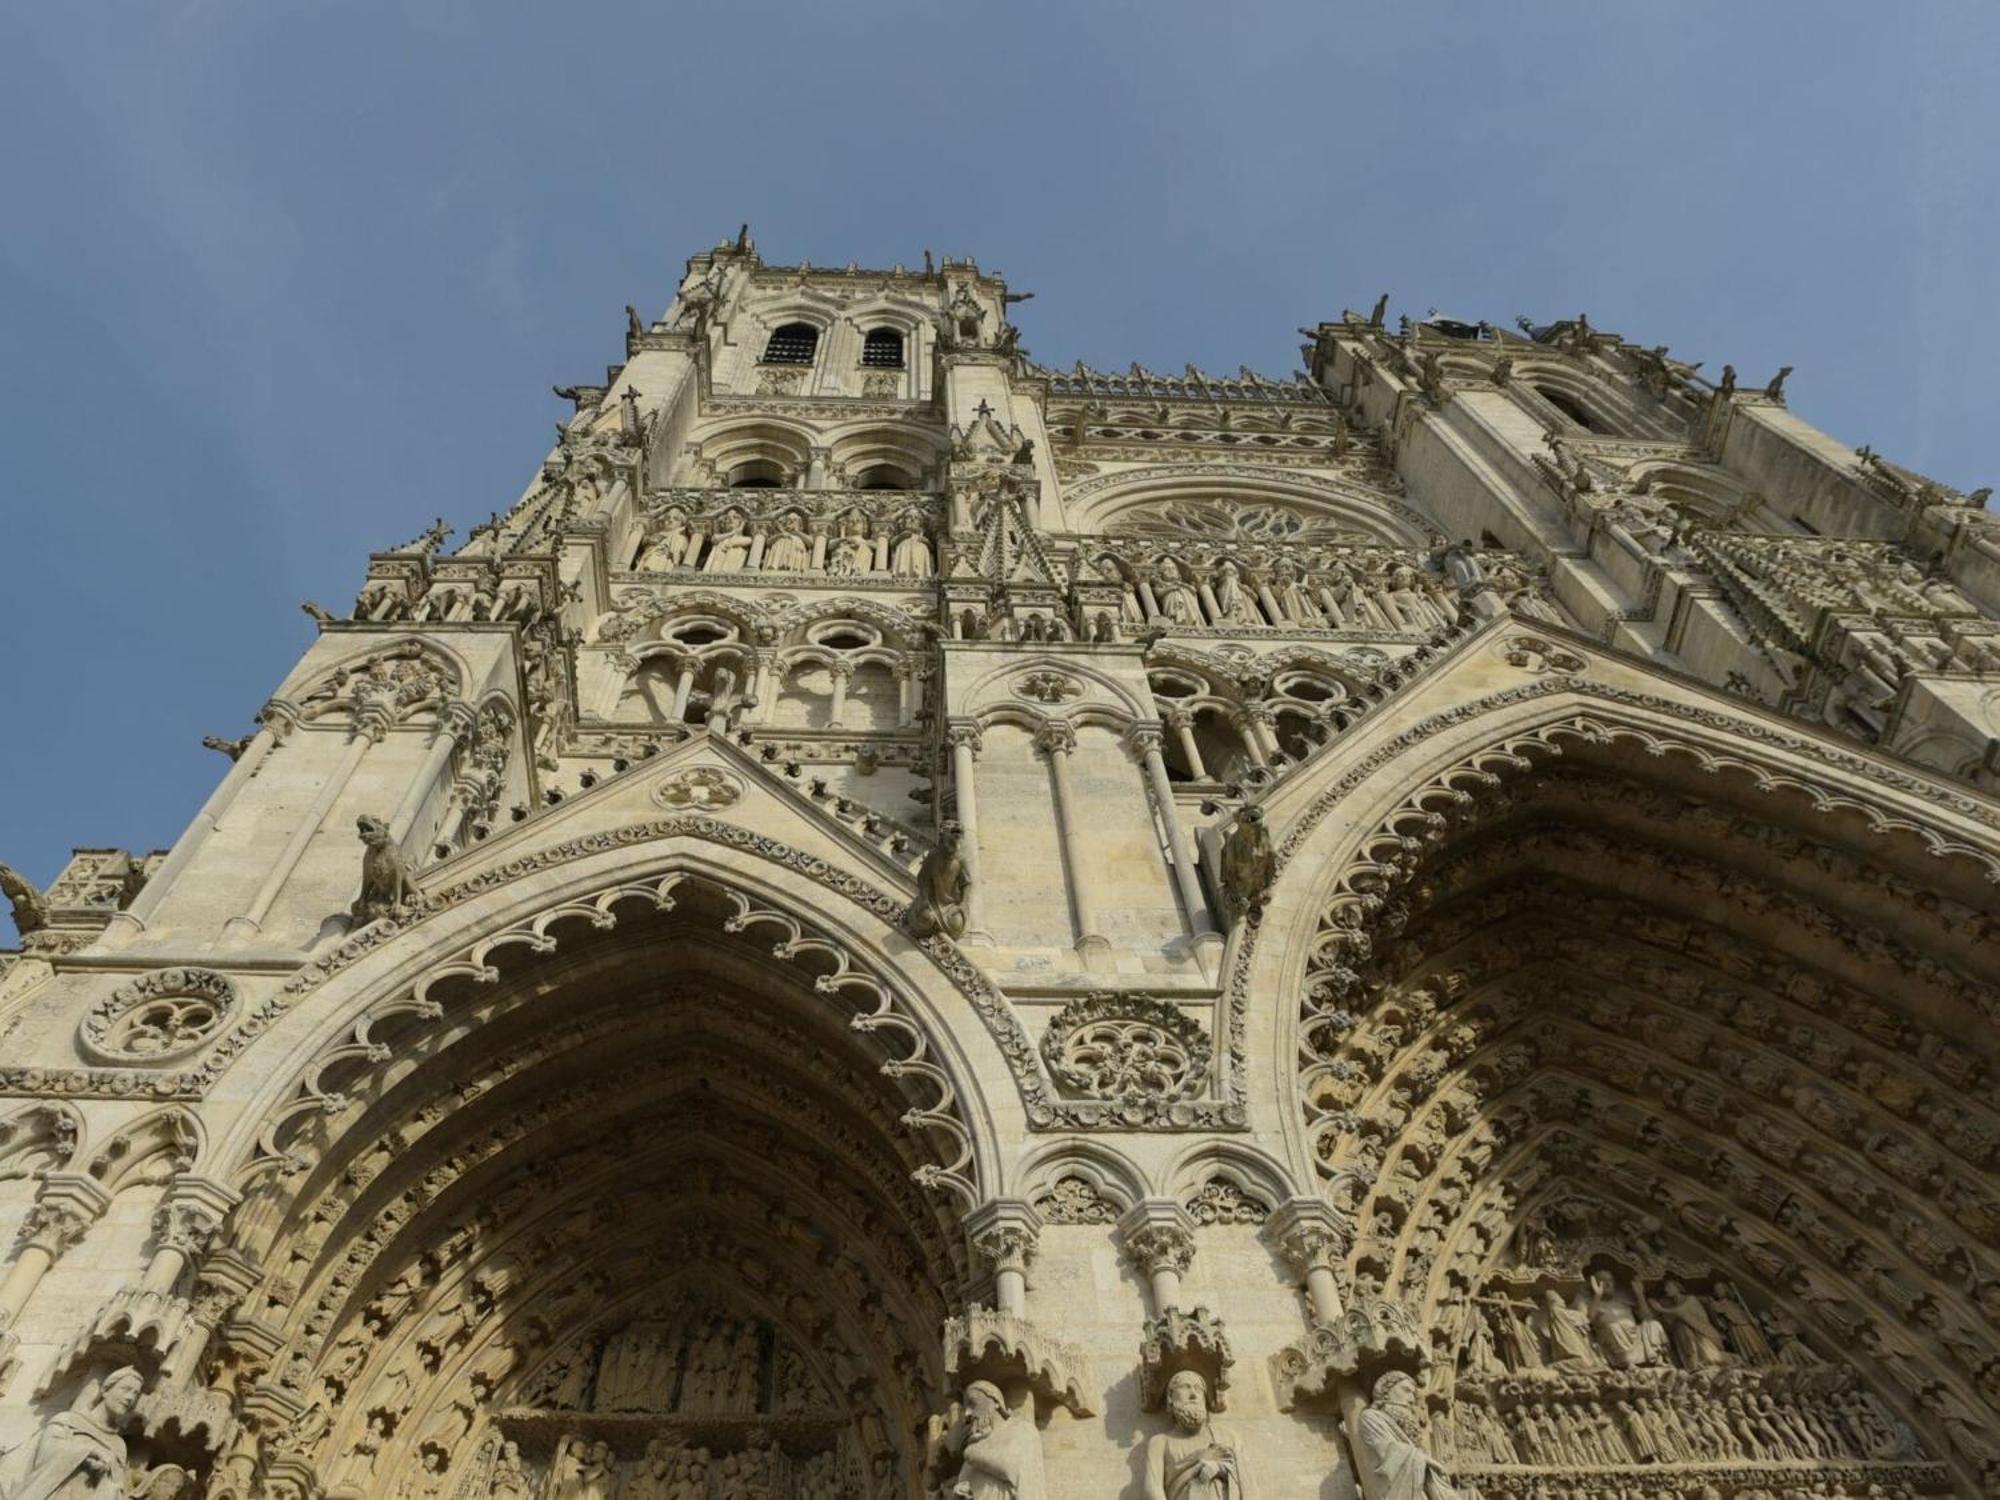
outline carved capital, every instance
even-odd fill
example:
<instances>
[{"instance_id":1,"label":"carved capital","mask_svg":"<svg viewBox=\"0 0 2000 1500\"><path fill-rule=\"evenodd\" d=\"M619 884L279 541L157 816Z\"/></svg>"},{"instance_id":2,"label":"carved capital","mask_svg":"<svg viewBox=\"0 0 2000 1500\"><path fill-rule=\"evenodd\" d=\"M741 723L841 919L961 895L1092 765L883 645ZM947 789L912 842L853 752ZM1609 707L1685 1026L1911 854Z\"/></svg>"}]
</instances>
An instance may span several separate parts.
<instances>
[{"instance_id":1,"label":"carved capital","mask_svg":"<svg viewBox=\"0 0 2000 1500\"><path fill-rule=\"evenodd\" d=\"M38 1249L53 1261L78 1242L109 1205L109 1195L93 1178L81 1173L49 1173L35 1203L31 1206L19 1230L19 1250Z\"/></svg>"},{"instance_id":2,"label":"carved capital","mask_svg":"<svg viewBox=\"0 0 2000 1500\"><path fill-rule=\"evenodd\" d=\"M1034 743L1037 749L1050 756L1058 754L1066 755L1074 751L1076 746L1075 730L1069 723L1057 721L1043 725L1036 733Z\"/></svg>"},{"instance_id":3,"label":"carved capital","mask_svg":"<svg viewBox=\"0 0 2000 1500\"><path fill-rule=\"evenodd\" d=\"M1195 1250L1193 1219L1181 1203L1165 1199L1146 1199L1137 1204L1119 1219L1118 1227L1125 1249L1134 1262L1150 1277L1167 1270L1176 1275L1184 1274L1191 1265Z\"/></svg>"},{"instance_id":4,"label":"carved capital","mask_svg":"<svg viewBox=\"0 0 2000 1500\"><path fill-rule=\"evenodd\" d=\"M1302 1278L1319 1268L1337 1272L1351 1244L1351 1227L1346 1219L1328 1204L1318 1199L1289 1199L1272 1214L1267 1232L1281 1253Z\"/></svg>"},{"instance_id":5,"label":"carved capital","mask_svg":"<svg viewBox=\"0 0 2000 1500\"><path fill-rule=\"evenodd\" d=\"M1163 752L1164 746L1164 733L1162 729L1151 725L1135 724L1126 730L1123 741L1128 752L1136 758L1143 760L1150 754Z\"/></svg>"},{"instance_id":6,"label":"carved capital","mask_svg":"<svg viewBox=\"0 0 2000 1500\"><path fill-rule=\"evenodd\" d=\"M948 747L955 750L961 747L969 748L975 756L984 748L980 727L972 721L950 723L945 732L945 740Z\"/></svg>"},{"instance_id":7,"label":"carved capital","mask_svg":"<svg viewBox=\"0 0 2000 1500\"><path fill-rule=\"evenodd\" d=\"M987 1202L967 1216L967 1232L971 1245L996 1273L1012 1271L1024 1275L1036 1252L1043 1221L1041 1216L1026 1200L1000 1199Z\"/></svg>"}]
</instances>

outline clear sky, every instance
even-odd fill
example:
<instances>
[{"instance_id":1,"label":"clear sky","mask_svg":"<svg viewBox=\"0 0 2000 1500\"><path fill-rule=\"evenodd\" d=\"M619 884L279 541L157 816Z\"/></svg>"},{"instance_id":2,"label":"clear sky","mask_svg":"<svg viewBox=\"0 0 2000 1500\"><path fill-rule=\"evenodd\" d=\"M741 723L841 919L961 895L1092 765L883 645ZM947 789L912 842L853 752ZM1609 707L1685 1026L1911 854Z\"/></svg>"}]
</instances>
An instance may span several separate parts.
<instances>
[{"instance_id":1,"label":"clear sky","mask_svg":"<svg viewBox=\"0 0 2000 1500\"><path fill-rule=\"evenodd\" d=\"M2000 4L1983 3L1331 3L753 3L533 6L496 0L312 3L283 0L73 0L11 6L0 56L0 620L0 857L46 884L74 845L167 845L226 767L199 739L241 733L310 637L301 599L347 608L371 551L404 541L441 513L463 528L516 496L567 409L549 385L597 379L622 354L623 304L661 311L687 258L749 221L766 260L877 265L968 253L1039 297L1016 312L1037 360L1292 372L1298 328L1393 291L1392 316L1437 307L1470 319L1574 316L1760 383L1788 362L1792 408L1831 431L1964 489L2000 480L1994 415L2000 324Z\"/></svg>"}]
</instances>

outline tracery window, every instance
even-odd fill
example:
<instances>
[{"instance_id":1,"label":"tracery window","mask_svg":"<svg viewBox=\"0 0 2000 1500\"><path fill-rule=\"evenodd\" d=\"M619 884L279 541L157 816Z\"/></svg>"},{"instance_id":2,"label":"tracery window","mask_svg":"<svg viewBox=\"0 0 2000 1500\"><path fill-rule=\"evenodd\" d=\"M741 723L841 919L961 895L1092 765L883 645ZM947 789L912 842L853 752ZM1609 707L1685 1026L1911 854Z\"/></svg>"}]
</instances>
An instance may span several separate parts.
<instances>
[{"instance_id":1,"label":"tracery window","mask_svg":"<svg viewBox=\"0 0 2000 1500\"><path fill-rule=\"evenodd\" d=\"M901 332L890 328L877 328L868 331L864 340L861 362L865 367L901 369L904 365L904 342Z\"/></svg>"},{"instance_id":2,"label":"tracery window","mask_svg":"<svg viewBox=\"0 0 2000 1500\"><path fill-rule=\"evenodd\" d=\"M812 365L816 357L819 330L808 323L790 323L779 327L771 333L761 361L766 364Z\"/></svg>"}]
</instances>

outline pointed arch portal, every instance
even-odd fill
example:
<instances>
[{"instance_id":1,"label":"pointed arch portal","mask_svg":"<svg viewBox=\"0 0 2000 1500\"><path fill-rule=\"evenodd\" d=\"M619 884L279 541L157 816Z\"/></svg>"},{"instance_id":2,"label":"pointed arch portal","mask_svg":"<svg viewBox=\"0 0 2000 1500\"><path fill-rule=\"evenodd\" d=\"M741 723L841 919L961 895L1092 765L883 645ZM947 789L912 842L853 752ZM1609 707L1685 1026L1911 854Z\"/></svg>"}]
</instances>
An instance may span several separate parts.
<instances>
[{"instance_id":1,"label":"pointed arch portal","mask_svg":"<svg viewBox=\"0 0 2000 1500\"><path fill-rule=\"evenodd\" d=\"M479 941L317 1048L290 1096L273 1107L241 1169L237 1248L262 1271L229 1349L262 1415L218 1466L216 1496L541 1493L557 1469L574 1482L605 1461L669 1486L729 1475L754 1493L901 1494L921 1467L915 1437L945 1391L937 1328L967 1301L969 1267L960 1217L976 1167L959 1097L906 1009L836 943L716 878L682 871L609 887Z\"/></svg>"},{"instance_id":2,"label":"pointed arch portal","mask_svg":"<svg viewBox=\"0 0 2000 1500\"><path fill-rule=\"evenodd\" d=\"M1991 871L1870 806L1588 715L1490 742L1432 773L1367 834L1306 831L1287 853L1320 887L1291 1033L1304 1152L1349 1228L1340 1291L1354 1309L1400 1305L1427 1337L1425 1391L1439 1452L1486 1493L1529 1493L1561 1471L1627 1480L1675 1462L1760 1469L1773 1492L1810 1482L1939 1491L1974 1482L1990 1459L2000 1288L2000 1203L1989 1187L2000 1150L2000 1061L1989 1039L2000 1010ZM1280 1366L1301 1396L1315 1377L1303 1355Z\"/></svg>"}]
</instances>

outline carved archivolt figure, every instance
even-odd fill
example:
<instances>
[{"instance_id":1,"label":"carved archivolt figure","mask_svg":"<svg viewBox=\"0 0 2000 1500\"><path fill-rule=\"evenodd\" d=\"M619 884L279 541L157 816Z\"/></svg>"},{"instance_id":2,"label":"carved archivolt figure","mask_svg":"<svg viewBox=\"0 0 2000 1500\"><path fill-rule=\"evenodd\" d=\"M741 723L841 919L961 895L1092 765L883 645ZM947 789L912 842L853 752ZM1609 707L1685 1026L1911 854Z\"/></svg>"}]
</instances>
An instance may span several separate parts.
<instances>
[{"instance_id":1,"label":"carved archivolt figure","mask_svg":"<svg viewBox=\"0 0 2000 1500\"><path fill-rule=\"evenodd\" d=\"M1172 1377L1167 1386L1167 1408L1175 1430L1153 1436L1147 1443L1145 1461L1146 1500L1246 1500L1249 1495L1236 1449L1220 1440L1213 1429L1206 1381L1199 1372L1184 1369Z\"/></svg>"},{"instance_id":2,"label":"carved archivolt figure","mask_svg":"<svg viewBox=\"0 0 2000 1500\"><path fill-rule=\"evenodd\" d=\"M70 1411L52 1416L35 1439L0 1456L0 1500L125 1500L128 1476L127 1449L117 1429L131 1417L143 1389L143 1376L128 1365L87 1386Z\"/></svg>"},{"instance_id":3,"label":"carved archivolt figure","mask_svg":"<svg viewBox=\"0 0 2000 1500\"><path fill-rule=\"evenodd\" d=\"M1394 1370L1376 1380L1370 1405L1359 1414L1354 1435L1361 1487L1368 1500L1454 1500L1461 1493L1450 1485L1446 1474L1420 1441L1417 1386L1411 1376Z\"/></svg>"},{"instance_id":4,"label":"carved archivolt figure","mask_svg":"<svg viewBox=\"0 0 2000 1500\"><path fill-rule=\"evenodd\" d=\"M909 930L920 939L940 933L956 938L963 935L967 924L965 905L971 882L963 847L963 830L957 822L946 822L941 829L938 844L926 855L916 877L917 892L908 916Z\"/></svg>"},{"instance_id":5,"label":"carved archivolt figure","mask_svg":"<svg viewBox=\"0 0 2000 1500\"><path fill-rule=\"evenodd\" d=\"M975 1381L964 1390L963 1410L945 1439L947 1450L961 1455L961 1468L952 1492L953 1500L1045 1500L1046 1494L1040 1438L1030 1409L1011 1411L998 1387L987 1381Z\"/></svg>"}]
</instances>

